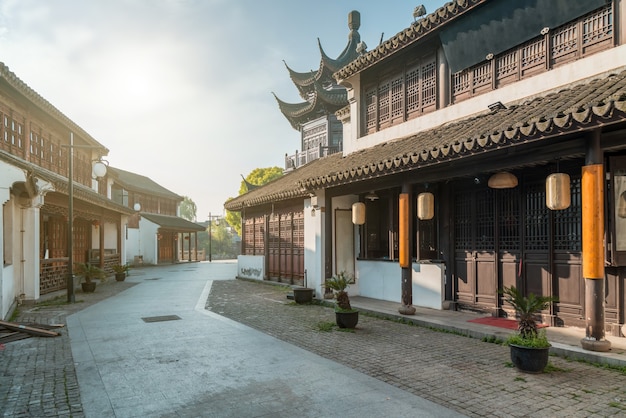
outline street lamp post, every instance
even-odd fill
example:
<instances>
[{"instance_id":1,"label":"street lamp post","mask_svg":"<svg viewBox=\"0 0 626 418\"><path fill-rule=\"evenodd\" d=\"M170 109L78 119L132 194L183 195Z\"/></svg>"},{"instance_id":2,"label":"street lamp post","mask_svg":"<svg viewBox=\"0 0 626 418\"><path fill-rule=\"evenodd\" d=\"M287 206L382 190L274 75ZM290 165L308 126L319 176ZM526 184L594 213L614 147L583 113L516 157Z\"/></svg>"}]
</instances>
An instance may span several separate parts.
<instances>
[{"instance_id":1,"label":"street lamp post","mask_svg":"<svg viewBox=\"0 0 626 418\"><path fill-rule=\"evenodd\" d=\"M70 134L70 144L60 146L69 148L68 155L68 242L68 265L67 288L67 303L75 303L73 268L73 152L74 148L99 149L103 147L86 145L74 145L74 139L72 131ZM93 167L93 173L98 178L106 175L106 165L100 157L95 163Z\"/></svg>"},{"instance_id":2,"label":"street lamp post","mask_svg":"<svg viewBox=\"0 0 626 418\"><path fill-rule=\"evenodd\" d=\"M214 216L211 215L211 212L209 212L208 219L208 223L209 243L209 262L212 262L212 221L214 217L215 219L215 224L219 226L219 217L218 215Z\"/></svg>"}]
</instances>

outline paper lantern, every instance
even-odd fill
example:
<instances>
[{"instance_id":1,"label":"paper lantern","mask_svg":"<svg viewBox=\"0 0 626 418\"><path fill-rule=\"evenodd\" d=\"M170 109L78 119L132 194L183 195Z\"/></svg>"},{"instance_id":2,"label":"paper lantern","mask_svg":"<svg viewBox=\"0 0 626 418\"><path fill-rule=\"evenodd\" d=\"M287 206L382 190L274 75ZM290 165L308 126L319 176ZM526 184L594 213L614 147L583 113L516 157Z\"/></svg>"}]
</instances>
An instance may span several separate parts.
<instances>
[{"instance_id":1,"label":"paper lantern","mask_svg":"<svg viewBox=\"0 0 626 418\"><path fill-rule=\"evenodd\" d=\"M352 205L352 220L353 224L358 225L363 225L365 222L365 215L366 211L365 208L365 204L362 202L357 202Z\"/></svg>"},{"instance_id":2,"label":"paper lantern","mask_svg":"<svg viewBox=\"0 0 626 418\"><path fill-rule=\"evenodd\" d=\"M516 176L509 172L501 172L494 174L489 178L488 183L488 187L496 189L502 189L513 188L518 185L518 180Z\"/></svg>"},{"instance_id":3,"label":"paper lantern","mask_svg":"<svg viewBox=\"0 0 626 418\"><path fill-rule=\"evenodd\" d=\"M553 173L546 178L546 206L552 210L562 210L568 208L571 204L570 181L569 175L564 173Z\"/></svg>"},{"instance_id":4,"label":"paper lantern","mask_svg":"<svg viewBox=\"0 0 626 418\"><path fill-rule=\"evenodd\" d=\"M425 192L419 194L417 198L417 215L420 220L431 220L434 216L434 195L429 192Z\"/></svg>"}]
</instances>

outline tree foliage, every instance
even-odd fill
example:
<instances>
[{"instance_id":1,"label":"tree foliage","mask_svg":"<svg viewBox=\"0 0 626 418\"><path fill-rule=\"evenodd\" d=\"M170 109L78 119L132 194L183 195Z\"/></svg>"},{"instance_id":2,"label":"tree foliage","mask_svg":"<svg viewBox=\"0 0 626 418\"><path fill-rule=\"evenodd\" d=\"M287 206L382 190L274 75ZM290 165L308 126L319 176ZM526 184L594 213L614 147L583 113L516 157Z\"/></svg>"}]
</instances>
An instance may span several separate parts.
<instances>
[{"instance_id":1,"label":"tree foliage","mask_svg":"<svg viewBox=\"0 0 626 418\"><path fill-rule=\"evenodd\" d=\"M183 196L183 200L180 205L180 217L190 221L195 221L197 214L197 207L195 203L191 198L187 196Z\"/></svg>"},{"instance_id":2,"label":"tree foliage","mask_svg":"<svg viewBox=\"0 0 626 418\"><path fill-rule=\"evenodd\" d=\"M256 168L245 177L245 181L242 179L239 190L239 195L245 194L249 191L246 182L252 185L259 186L263 185L283 175L283 171L280 167L274 166L275 167L260 168ZM239 235L241 235L241 214L237 212L226 211L226 221L236 230Z\"/></svg>"}]
</instances>

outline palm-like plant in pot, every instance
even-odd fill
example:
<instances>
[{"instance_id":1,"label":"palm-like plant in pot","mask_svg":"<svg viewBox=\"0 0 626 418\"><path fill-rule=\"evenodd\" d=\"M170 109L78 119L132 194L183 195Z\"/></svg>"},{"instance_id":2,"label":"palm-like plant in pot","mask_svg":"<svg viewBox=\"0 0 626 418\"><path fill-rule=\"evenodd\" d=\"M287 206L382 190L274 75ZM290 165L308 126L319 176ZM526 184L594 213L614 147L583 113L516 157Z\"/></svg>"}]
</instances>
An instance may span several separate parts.
<instances>
[{"instance_id":1,"label":"palm-like plant in pot","mask_svg":"<svg viewBox=\"0 0 626 418\"><path fill-rule=\"evenodd\" d=\"M518 333L509 337L507 343L511 349L511 360L516 367L522 371L533 372L537 373L543 371L548 362L549 349L551 346L547 339L545 330L538 332L537 320L537 316L541 310L546 309L550 303L558 300L553 297L541 296L537 296L531 293L526 297L517 289L513 286L503 289L504 300L512 306L515 311L518 323Z\"/></svg>"},{"instance_id":2,"label":"palm-like plant in pot","mask_svg":"<svg viewBox=\"0 0 626 418\"><path fill-rule=\"evenodd\" d=\"M122 265L123 264L117 264L112 266L113 269L115 273L115 277L116 281L124 281L130 268L130 265L126 264Z\"/></svg>"},{"instance_id":3,"label":"palm-like plant in pot","mask_svg":"<svg viewBox=\"0 0 626 418\"><path fill-rule=\"evenodd\" d=\"M351 307L349 296L347 290L346 290L353 281L353 277L343 271L326 280L323 286L332 290L336 299L335 312L337 325L341 328L355 328L358 322L358 312Z\"/></svg>"},{"instance_id":4,"label":"palm-like plant in pot","mask_svg":"<svg viewBox=\"0 0 626 418\"><path fill-rule=\"evenodd\" d=\"M75 268L75 272L85 280L81 285L84 292L91 292L95 291L96 283L92 280L97 279L103 281L106 277L105 272L97 266L87 263L78 263Z\"/></svg>"}]
</instances>

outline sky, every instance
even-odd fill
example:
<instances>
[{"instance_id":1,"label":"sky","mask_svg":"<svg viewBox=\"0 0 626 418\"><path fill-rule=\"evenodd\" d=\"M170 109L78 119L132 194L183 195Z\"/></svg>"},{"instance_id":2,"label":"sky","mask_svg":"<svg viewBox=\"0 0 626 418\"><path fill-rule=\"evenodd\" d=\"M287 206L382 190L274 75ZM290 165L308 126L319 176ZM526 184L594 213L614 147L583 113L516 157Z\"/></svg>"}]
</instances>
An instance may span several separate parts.
<instances>
[{"instance_id":1,"label":"sky","mask_svg":"<svg viewBox=\"0 0 626 418\"><path fill-rule=\"evenodd\" d=\"M112 166L146 176L178 195L190 197L197 204L197 221L206 221L209 215L224 214L223 204L228 198L237 196L242 177L259 167L284 166L284 155L299 150L299 134L281 113L272 92L283 101L297 103L302 102L284 64L296 71L305 72L319 68L318 37L327 56L335 59L348 43L348 12L358 10L361 16L360 36L370 49L411 25L414 8L420 4L402 0L91 0L0 0L0 60L24 82L108 149L107 159ZM422 2L430 14L443 5L445 0L427 0Z\"/></svg>"}]
</instances>

